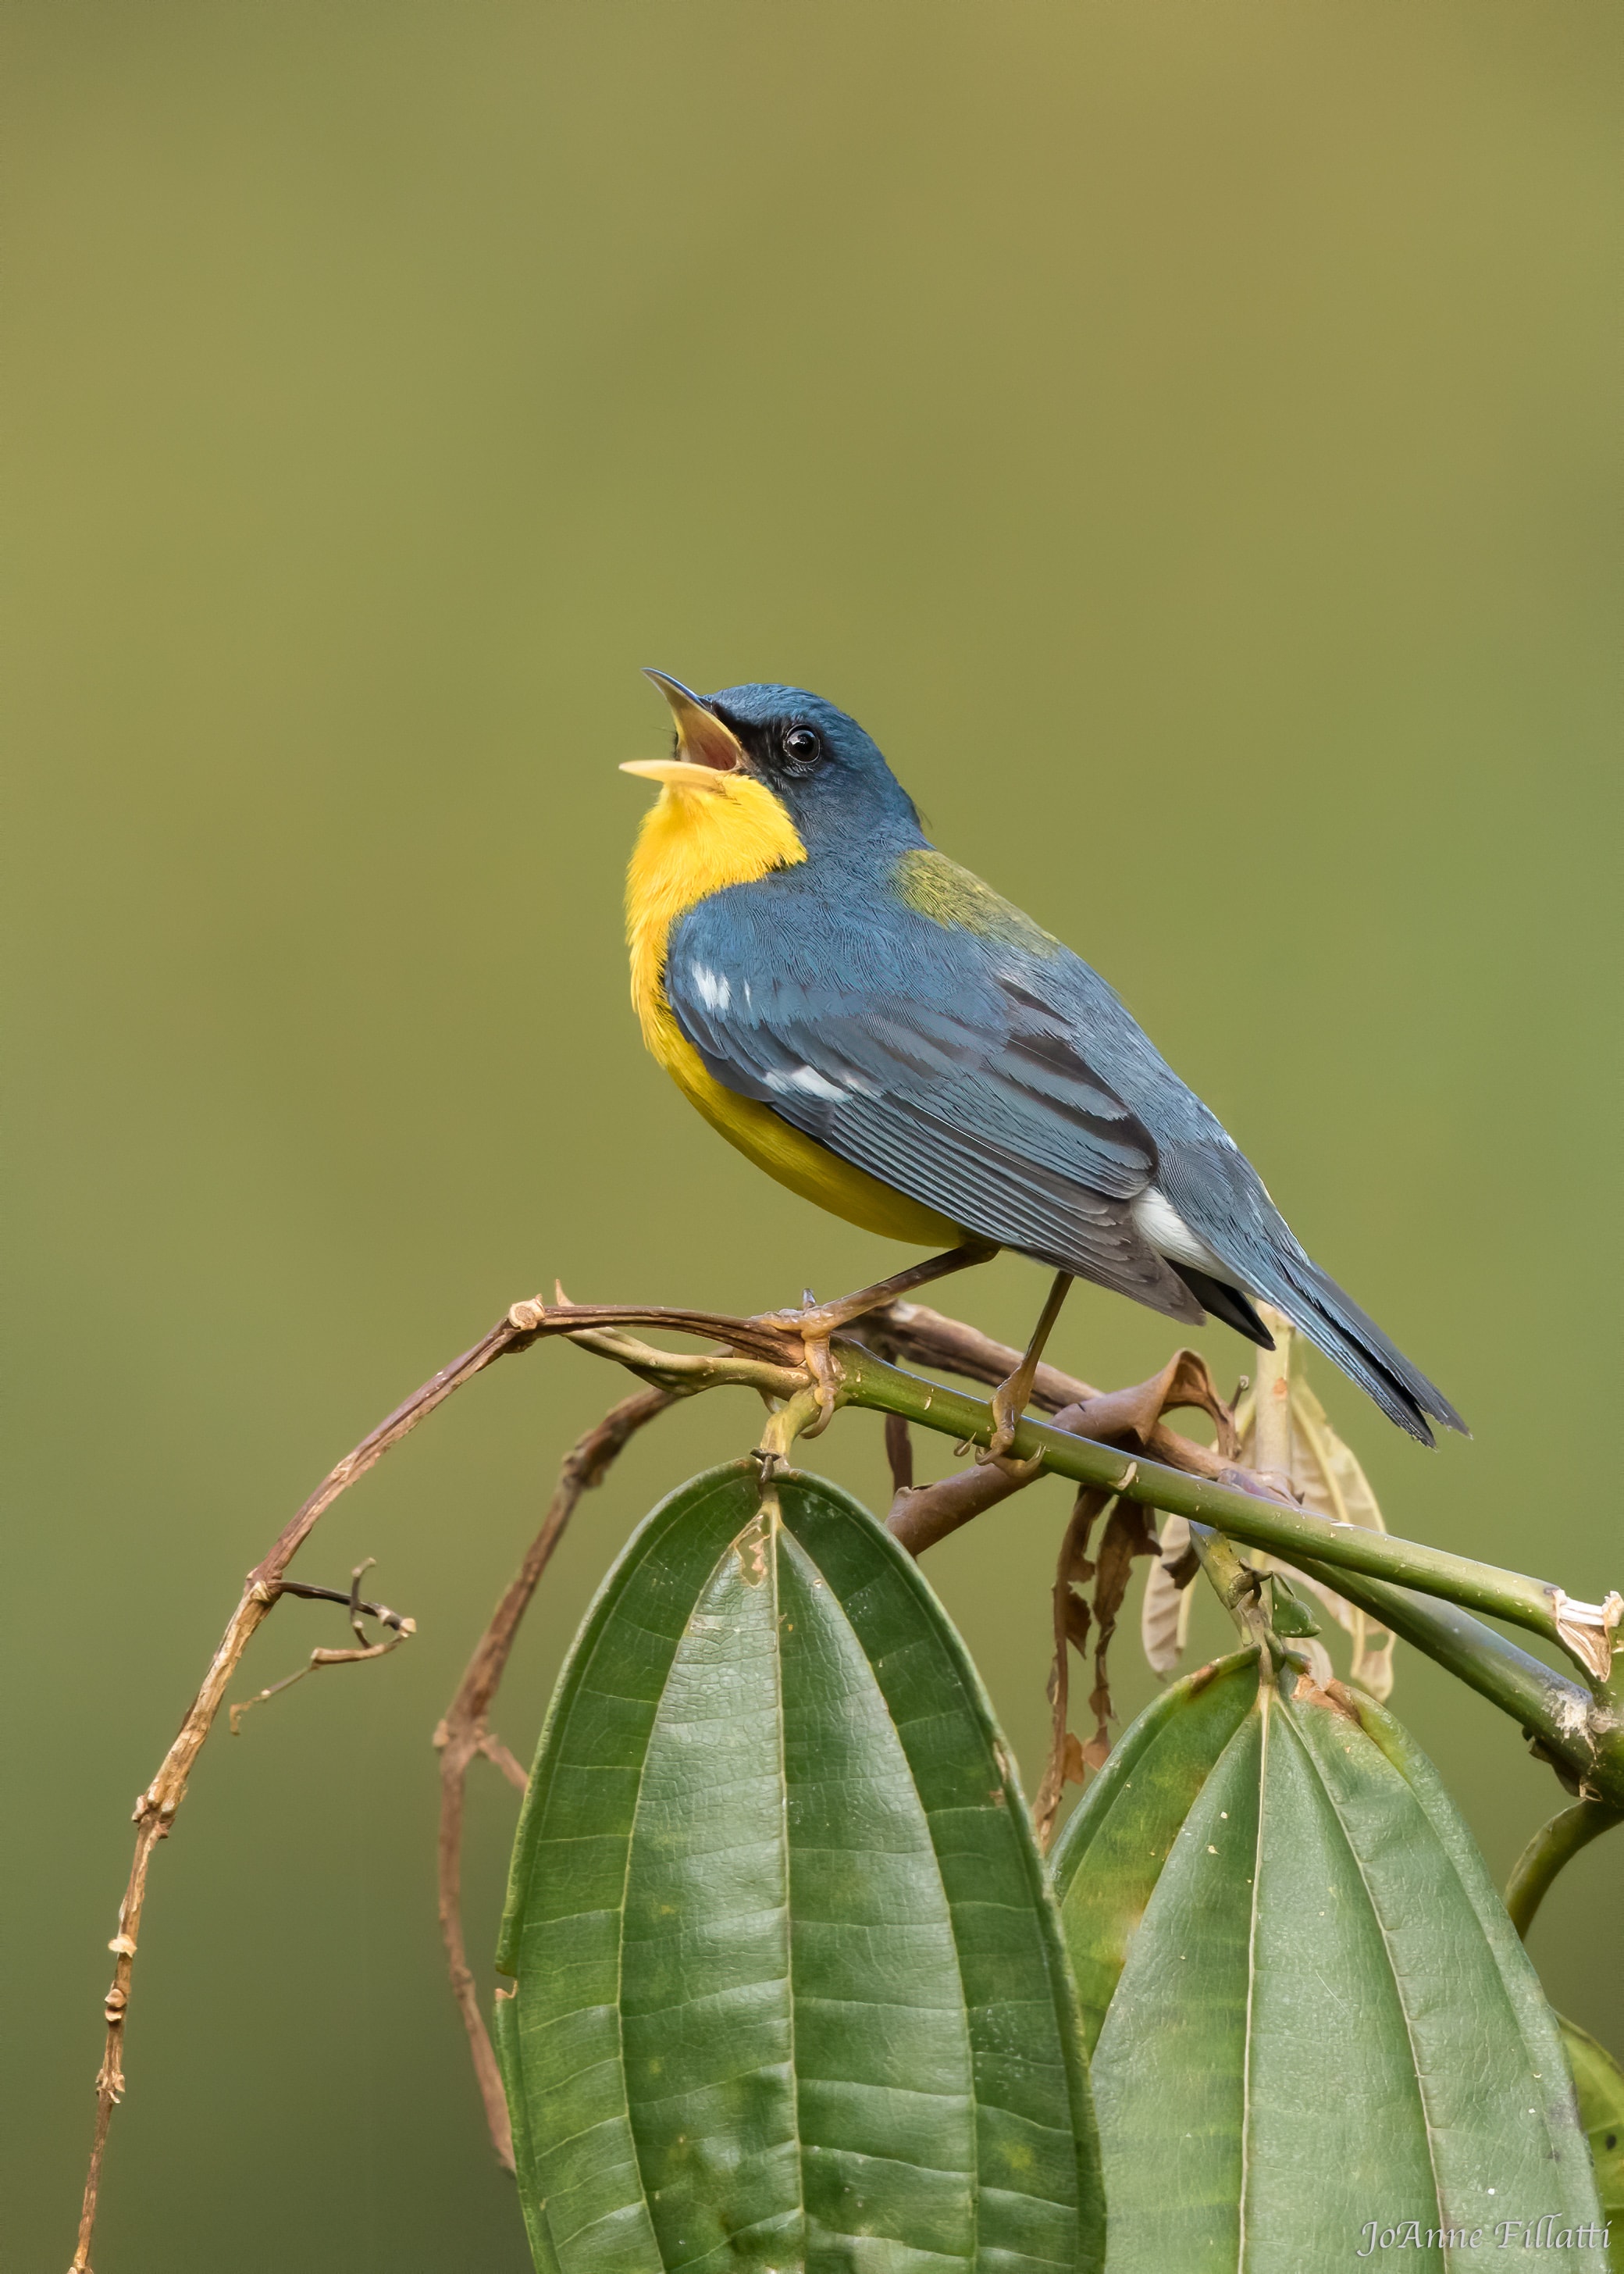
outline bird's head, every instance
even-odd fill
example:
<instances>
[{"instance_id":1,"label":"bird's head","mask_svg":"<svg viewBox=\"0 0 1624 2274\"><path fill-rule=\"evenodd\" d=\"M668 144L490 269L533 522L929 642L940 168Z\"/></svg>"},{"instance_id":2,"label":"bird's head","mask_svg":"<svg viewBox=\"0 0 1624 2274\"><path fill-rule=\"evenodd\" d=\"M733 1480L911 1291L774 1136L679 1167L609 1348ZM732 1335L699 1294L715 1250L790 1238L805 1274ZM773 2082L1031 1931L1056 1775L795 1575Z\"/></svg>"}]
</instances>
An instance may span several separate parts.
<instances>
[{"instance_id":1,"label":"bird's head","mask_svg":"<svg viewBox=\"0 0 1624 2274\"><path fill-rule=\"evenodd\" d=\"M787 818L806 851L921 841L916 809L873 741L852 718L816 695L783 685L755 683L735 686L703 698L661 672L647 673L665 694L676 720L675 747L671 758L630 762L621 770L662 782L672 794L755 804L765 794Z\"/></svg>"}]
</instances>

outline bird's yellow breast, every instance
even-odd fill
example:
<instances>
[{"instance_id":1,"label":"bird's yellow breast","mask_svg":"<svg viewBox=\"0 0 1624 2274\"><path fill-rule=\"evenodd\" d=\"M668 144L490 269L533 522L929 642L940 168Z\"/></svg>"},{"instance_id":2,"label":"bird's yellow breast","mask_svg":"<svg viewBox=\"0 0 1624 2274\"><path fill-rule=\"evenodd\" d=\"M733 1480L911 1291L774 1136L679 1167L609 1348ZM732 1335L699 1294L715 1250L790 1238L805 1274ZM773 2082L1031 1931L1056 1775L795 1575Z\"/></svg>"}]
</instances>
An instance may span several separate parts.
<instances>
[{"instance_id":1,"label":"bird's yellow breast","mask_svg":"<svg viewBox=\"0 0 1624 2274\"><path fill-rule=\"evenodd\" d=\"M632 996L648 1049L709 1122L749 1158L785 1186L863 1229L906 1241L950 1246L964 1236L950 1221L850 1165L757 1102L730 1091L710 1075L676 1020L666 997L664 980L669 930L682 914L712 894L806 861L806 849L786 809L766 787L748 778L719 778L715 787L667 782L642 825L628 875L627 907Z\"/></svg>"}]
</instances>

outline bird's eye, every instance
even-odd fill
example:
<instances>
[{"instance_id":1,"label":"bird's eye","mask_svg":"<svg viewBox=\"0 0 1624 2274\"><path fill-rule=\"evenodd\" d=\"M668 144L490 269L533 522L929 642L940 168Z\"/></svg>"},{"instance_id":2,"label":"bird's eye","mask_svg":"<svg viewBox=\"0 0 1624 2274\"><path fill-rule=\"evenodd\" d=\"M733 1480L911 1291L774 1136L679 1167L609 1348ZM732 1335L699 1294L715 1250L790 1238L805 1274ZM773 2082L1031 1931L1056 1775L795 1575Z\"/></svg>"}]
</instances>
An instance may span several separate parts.
<instances>
[{"instance_id":1,"label":"bird's eye","mask_svg":"<svg viewBox=\"0 0 1624 2274\"><path fill-rule=\"evenodd\" d=\"M794 772L808 772L817 762L822 753L822 746L818 735L812 729L803 727L791 728L782 738L782 749L786 764Z\"/></svg>"}]
</instances>

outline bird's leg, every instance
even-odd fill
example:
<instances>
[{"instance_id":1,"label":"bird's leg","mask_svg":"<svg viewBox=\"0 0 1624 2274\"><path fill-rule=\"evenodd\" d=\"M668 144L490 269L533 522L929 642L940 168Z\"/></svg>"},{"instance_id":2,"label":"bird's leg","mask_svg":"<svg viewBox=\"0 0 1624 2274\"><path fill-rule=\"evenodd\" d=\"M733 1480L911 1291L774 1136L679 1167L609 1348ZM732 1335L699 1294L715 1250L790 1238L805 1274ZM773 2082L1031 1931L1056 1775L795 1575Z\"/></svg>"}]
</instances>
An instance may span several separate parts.
<instances>
[{"instance_id":1,"label":"bird's leg","mask_svg":"<svg viewBox=\"0 0 1624 2274\"><path fill-rule=\"evenodd\" d=\"M984 1458L996 1461L1006 1455L1030 1397L1037 1367L1075 1275L1058 1271L1019 1367L993 1393L994 1432Z\"/></svg>"},{"instance_id":2,"label":"bird's leg","mask_svg":"<svg viewBox=\"0 0 1624 2274\"><path fill-rule=\"evenodd\" d=\"M820 1417L815 1427L801 1434L814 1436L824 1427L835 1411L837 1375L830 1351L831 1337L842 1327L926 1284L991 1260L999 1251L996 1242L972 1238L964 1244L837 1300L821 1305L809 1301L800 1310L760 1314L763 1322L792 1325L802 1338L805 1363L818 1389Z\"/></svg>"}]
</instances>

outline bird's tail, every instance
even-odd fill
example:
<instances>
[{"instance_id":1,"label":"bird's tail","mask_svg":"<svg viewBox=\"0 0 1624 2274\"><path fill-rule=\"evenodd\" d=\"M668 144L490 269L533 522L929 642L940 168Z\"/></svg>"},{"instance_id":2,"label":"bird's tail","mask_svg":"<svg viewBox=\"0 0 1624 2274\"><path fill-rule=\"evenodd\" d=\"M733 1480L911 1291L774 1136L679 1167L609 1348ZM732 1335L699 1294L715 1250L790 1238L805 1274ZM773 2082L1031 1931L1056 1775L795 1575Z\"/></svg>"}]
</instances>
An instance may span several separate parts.
<instances>
[{"instance_id":1,"label":"bird's tail","mask_svg":"<svg viewBox=\"0 0 1624 2274\"><path fill-rule=\"evenodd\" d=\"M1269 1255L1267 1273L1248 1272L1253 1291L1275 1306L1307 1339L1360 1385L1389 1418L1425 1446L1435 1442L1429 1419L1467 1436L1471 1432L1450 1401L1415 1367L1343 1290L1299 1250L1283 1255L1276 1249Z\"/></svg>"}]
</instances>

